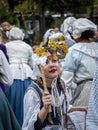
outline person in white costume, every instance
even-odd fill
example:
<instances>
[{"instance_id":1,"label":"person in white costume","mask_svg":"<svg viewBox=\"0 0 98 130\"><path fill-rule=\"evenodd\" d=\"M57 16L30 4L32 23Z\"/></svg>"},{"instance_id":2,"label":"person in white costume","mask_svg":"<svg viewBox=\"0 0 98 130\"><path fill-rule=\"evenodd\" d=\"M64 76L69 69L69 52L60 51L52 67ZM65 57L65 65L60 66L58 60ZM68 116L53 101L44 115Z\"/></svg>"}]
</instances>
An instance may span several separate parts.
<instances>
[{"instance_id":1,"label":"person in white costume","mask_svg":"<svg viewBox=\"0 0 98 130\"><path fill-rule=\"evenodd\" d=\"M51 29L48 29L45 33L43 37L43 45L46 45L48 42L50 36L55 33L55 32L53 28L49 28Z\"/></svg>"},{"instance_id":2,"label":"person in white costume","mask_svg":"<svg viewBox=\"0 0 98 130\"><path fill-rule=\"evenodd\" d=\"M8 88L13 82L13 77L9 76L12 75L10 67L8 62L6 58L4 52L3 54L2 50L0 50L0 130L5 130L3 129L10 130L21 130L21 128L18 122L17 121L15 116L7 99L4 93L1 88L1 83L4 85L8 85Z\"/></svg>"},{"instance_id":3,"label":"person in white costume","mask_svg":"<svg viewBox=\"0 0 98 130\"><path fill-rule=\"evenodd\" d=\"M77 20L76 19L75 17L68 17L64 20L63 25L63 31L62 31L66 40L66 43L69 49L73 44L74 46L75 42L72 36L72 27L73 23Z\"/></svg>"},{"instance_id":4,"label":"person in white costume","mask_svg":"<svg viewBox=\"0 0 98 130\"><path fill-rule=\"evenodd\" d=\"M12 73L12 75L14 79L14 81L10 88L6 87L6 94L9 101L15 114L17 119L20 124L21 125L22 125L23 119L23 99L25 91L30 84L31 84L33 72L32 69L33 69L32 54L32 47L23 41L24 35L21 29L17 27L13 27L9 32L9 36L10 42L9 42L5 44L6 46L9 58L9 62Z\"/></svg>"},{"instance_id":5,"label":"person in white costume","mask_svg":"<svg viewBox=\"0 0 98 130\"><path fill-rule=\"evenodd\" d=\"M63 77L66 83L67 88L71 89L72 83L73 80L77 85L73 93L73 98L72 96L71 104L75 106L85 105L87 106L88 104L89 96L92 82L94 74L96 67L96 53L98 50L98 45L97 43L92 41L93 38L97 29L97 26L91 21L85 18L79 18L74 22L72 27L73 29L72 36L73 34L74 39L76 42L76 44L72 46L69 50L68 54L66 56L64 65L63 69L64 77Z\"/></svg>"}]
</instances>

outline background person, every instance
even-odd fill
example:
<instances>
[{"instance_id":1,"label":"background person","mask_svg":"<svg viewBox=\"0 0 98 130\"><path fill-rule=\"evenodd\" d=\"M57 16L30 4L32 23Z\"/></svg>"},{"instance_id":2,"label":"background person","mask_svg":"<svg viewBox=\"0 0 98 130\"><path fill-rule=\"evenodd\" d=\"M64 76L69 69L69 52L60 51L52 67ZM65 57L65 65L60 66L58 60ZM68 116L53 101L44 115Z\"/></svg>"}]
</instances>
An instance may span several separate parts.
<instances>
[{"instance_id":1,"label":"background person","mask_svg":"<svg viewBox=\"0 0 98 130\"><path fill-rule=\"evenodd\" d=\"M66 56L64 66L64 71L63 71L65 74L63 78L64 78L66 85L68 89L71 89L72 85L72 81L74 81L77 85L77 86L74 90L73 96L71 102L72 105L77 106L84 105L82 106L88 105L90 91L92 82L96 67L96 52L98 51L98 47L97 43L92 41L93 38L97 29L96 25L91 21L85 18L79 18L74 22L72 28L73 26L73 37L76 42L76 44L72 46L69 50L68 54Z\"/></svg>"},{"instance_id":2,"label":"background person","mask_svg":"<svg viewBox=\"0 0 98 130\"><path fill-rule=\"evenodd\" d=\"M10 88L6 88L6 95L10 103L15 114L17 119L20 124L21 125L22 125L23 119L23 99L25 91L30 84L31 84L33 72L32 69L33 69L32 54L33 53L32 48L31 46L23 41L22 41L24 37L23 31L19 28L18 27L14 27L10 30L9 35L10 41L5 44L6 46L9 58L9 62L12 73L14 80L14 81Z\"/></svg>"},{"instance_id":3,"label":"background person","mask_svg":"<svg viewBox=\"0 0 98 130\"><path fill-rule=\"evenodd\" d=\"M1 84L0 87L0 130L5 130L3 129L8 130L21 130L21 129L12 110L10 105L9 104L7 99L1 88ZM13 77L11 77L12 73L11 72L10 67L6 58L3 52L0 50L0 83L2 83L2 84L10 86L13 82Z\"/></svg>"},{"instance_id":4,"label":"background person","mask_svg":"<svg viewBox=\"0 0 98 130\"><path fill-rule=\"evenodd\" d=\"M74 46L75 42L72 36L72 29L73 31L72 26L76 19L75 17L69 17L65 19L62 26L63 26L63 30L62 31L65 37L66 41L66 43L69 49L73 44Z\"/></svg>"},{"instance_id":5,"label":"background person","mask_svg":"<svg viewBox=\"0 0 98 130\"><path fill-rule=\"evenodd\" d=\"M7 56L7 51L6 47L3 42L3 37L2 30L0 30L0 50L4 52L2 53L4 53L7 60L8 61L9 61L8 54ZM2 83L0 83L0 86L3 91L4 93L5 91L4 84Z\"/></svg>"}]
</instances>

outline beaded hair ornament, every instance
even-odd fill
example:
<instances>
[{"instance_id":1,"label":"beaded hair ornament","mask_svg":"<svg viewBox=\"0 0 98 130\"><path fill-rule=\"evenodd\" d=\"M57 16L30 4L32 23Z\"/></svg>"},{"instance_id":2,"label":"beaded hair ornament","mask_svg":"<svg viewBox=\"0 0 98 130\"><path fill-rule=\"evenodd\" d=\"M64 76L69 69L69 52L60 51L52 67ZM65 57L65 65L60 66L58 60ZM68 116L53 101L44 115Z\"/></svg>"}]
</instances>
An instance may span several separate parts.
<instances>
[{"instance_id":1,"label":"beaded hair ornament","mask_svg":"<svg viewBox=\"0 0 98 130\"><path fill-rule=\"evenodd\" d=\"M41 58L41 57L45 56L48 51L54 59L61 59L63 54L64 57L68 52L68 49L66 43L65 44L65 39L62 33L55 33L57 34L53 34L53 35L49 37L48 46L46 47L40 47L36 49L35 54Z\"/></svg>"}]
</instances>

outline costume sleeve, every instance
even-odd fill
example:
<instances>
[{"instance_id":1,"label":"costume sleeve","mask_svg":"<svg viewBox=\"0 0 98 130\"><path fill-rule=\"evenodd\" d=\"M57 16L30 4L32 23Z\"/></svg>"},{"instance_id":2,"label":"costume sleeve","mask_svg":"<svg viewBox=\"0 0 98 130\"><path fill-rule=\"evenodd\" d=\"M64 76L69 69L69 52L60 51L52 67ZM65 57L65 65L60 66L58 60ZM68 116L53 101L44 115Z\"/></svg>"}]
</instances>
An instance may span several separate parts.
<instances>
[{"instance_id":1,"label":"costume sleeve","mask_svg":"<svg viewBox=\"0 0 98 130\"><path fill-rule=\"evenodd\" d=\"M33 68L33 58L32 60L33 55L33 51L31 47L30 46L29 52L30 54L29 59L29 63L28 63L31 68L32 70Z\"/></svg>"},{"instance_id":2,"label":"costume sleeve","mask_svg":"<svg viewBox=\"0 0 98 130\"><path fill-rule=\"evenodd\" d=\"M43 125L39 117L37 115L37 120L34 124L34 129L37 130L41 130L43 127Z\"/></svg>"},{"instance_id":3,"label":"costume sleeve","mask_svg":"<svg viewBox=\"0 0 98 130\"><path fill-rule=\"evenodd\" d=\"M1 50L0 52L0 56L1 54L0 61L0 74L1 74L0 78L0 82L1 82L9 86L13 83L13 79L10 67L8 62L5 56Z\"/></svg>"},{"instance_id":4,"label":"costume sleeve","mask_svg":"<svg viewBox=\"0 0 98 130\"><path fill-rule=\"evenodd\" d=\"M72 72L67 71L63 71L61 77L65 83L67 88L69 89L72 84L74 73Z\"/></svg>"},{"instance_id":5,"label":"costume sleeve","mask_svg":"<svg viewBox=\"0 0 98 130\"><path fill-rule=\"evenodd\" d=\"M32 88L30 88L26 93L24 97L24 119L22 129L25 130L34 130L34 125L37 125L34 123L39 122L40 124L40 122L37 115L38 115L38 114L40 110L40 100L39 96L36 91L37 90L35 90Z\"/></svg>"},{"instance_id":6,"label":"costume sleeve","mask_svg":"<svg viewBox=\"0 0 98 130\"><path fill-rule=\"evenodd\" d=\"M3 52L5 55L7 59L8 62L9 60L9 58L7 54L7 50L5 45L4 44L0 44L0 48Z\"/></svg>"},{"instance_id":7,"label":"costume sleeve","mask_svg":"<svg viewBox=\"0 0 98 130\"><path fill-rule=\"evenodd\" d=\"M71 101L72 96L71 92L72 94L71 90L72 91L71 89L73 88L73 90L76 86L76 84L74 84L74 78L76 71L77 73L78 66L79 66L82 55L80 52L74 49L70 49L67 55L66 56L64 61L65 61L63 64L63 70L61 78L63 79L65 83L69 94L70 99Z\"/></svg>"},{"instance_id":8,"label":"costume sleeve","mask_svg":"<svg viewBox=\"0 0 98 130\"><path fill-rule=\"evenodd\" d=\"M74 76L73 72L65 71L63 71L61 77L61 79L65 82L66 86L67 94L68 99L71 100L72 98L72 91L71 91L73 80L73 76Z\"/></svg>"}]
</instances>

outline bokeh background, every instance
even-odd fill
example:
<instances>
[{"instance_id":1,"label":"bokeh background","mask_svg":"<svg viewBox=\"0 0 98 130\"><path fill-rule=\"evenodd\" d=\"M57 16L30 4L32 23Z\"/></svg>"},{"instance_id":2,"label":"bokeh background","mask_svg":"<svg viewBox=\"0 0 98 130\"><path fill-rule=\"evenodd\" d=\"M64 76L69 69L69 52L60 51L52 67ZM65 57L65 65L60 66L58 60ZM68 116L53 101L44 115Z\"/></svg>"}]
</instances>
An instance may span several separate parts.
<instances>
[{"instance_id":1,"label":"bokeh background","mask_svg":"<svg viewBox=\"0 0 98 130\"><path fill-rule=\"evenodd\" d=\"M38 44L42 41L42 38L45 32L48 28L59 27L59 29L61 25L65 18L66 18L69 16L73 16L77 18L81 17L85 17L90 19L98 25L98 0L0 0L0 23L7 21L13 25L19 26L20 28L24 29L29 36L30 38L30 43L31 45Z\"/></svg>"}]
</instances>

